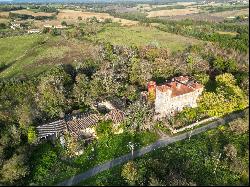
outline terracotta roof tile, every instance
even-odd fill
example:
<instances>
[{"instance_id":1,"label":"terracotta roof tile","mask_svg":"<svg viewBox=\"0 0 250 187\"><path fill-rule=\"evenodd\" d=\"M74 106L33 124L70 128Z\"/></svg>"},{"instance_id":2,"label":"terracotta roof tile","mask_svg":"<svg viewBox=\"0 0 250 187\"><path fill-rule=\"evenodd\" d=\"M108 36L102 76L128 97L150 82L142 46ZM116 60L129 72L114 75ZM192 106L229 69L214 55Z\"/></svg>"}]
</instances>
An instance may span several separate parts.
<instances>
[{"instance_id":1,"label":"terracotta roof tile","mask_svg":"<svg viewBox=\"0 0 250 187\"><path fill-rule=\"evenodd\" d=\"M187 85L186 84L174 81L173 82L167 83L163 84L165 85L157 86L157 89L161 92L167 92L165 91L170 90L172 91L171 96L172 97L174 97L185 94L195 91L195 90L204 87L200 84L196 83L193 82Z\"/></svg>"}]
</instances>

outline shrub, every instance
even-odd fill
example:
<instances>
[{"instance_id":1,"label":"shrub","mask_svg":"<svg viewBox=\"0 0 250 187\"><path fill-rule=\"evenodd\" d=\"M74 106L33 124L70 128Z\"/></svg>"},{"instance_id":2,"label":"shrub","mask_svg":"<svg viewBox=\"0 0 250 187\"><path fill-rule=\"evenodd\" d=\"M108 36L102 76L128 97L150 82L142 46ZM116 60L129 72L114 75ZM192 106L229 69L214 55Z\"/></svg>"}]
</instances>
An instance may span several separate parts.
<instances>
[{"instance_id":1,"label":"shrub","mask_svg":"<svg viewBox=\"0 0 250 187\"><path fill-rule=\"evenodd\" d=\"M37 135L35 127L31 126L28 128L28 143L32 144L36 142L37 140Z\"/></svg>"}]
</instances>

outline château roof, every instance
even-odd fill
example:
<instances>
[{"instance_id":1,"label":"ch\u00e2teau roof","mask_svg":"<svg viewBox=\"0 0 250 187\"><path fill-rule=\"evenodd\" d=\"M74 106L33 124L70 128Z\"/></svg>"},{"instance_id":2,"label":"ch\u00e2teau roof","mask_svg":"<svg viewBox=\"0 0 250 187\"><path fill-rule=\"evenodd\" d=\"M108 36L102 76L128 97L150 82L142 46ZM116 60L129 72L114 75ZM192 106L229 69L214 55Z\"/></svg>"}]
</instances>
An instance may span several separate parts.
<instances>
[{"instance_id":1,"label":"ch\u00e2teau roof","mask_svg":"<svg viewBox=\"0 0 250 187\"><path fill-rule=\"evenodd\" d=\"M158 90L161 92L169 92L171 95L171 97L174 97L186 94L192 92L193 92L196 90L203 88L203 85L200 84L196 82L189 80L191 79L187 76L181 76L173 78L171 82L168 82L162 85L156 86L157 90Z\"/></svg>"}]
</instances>

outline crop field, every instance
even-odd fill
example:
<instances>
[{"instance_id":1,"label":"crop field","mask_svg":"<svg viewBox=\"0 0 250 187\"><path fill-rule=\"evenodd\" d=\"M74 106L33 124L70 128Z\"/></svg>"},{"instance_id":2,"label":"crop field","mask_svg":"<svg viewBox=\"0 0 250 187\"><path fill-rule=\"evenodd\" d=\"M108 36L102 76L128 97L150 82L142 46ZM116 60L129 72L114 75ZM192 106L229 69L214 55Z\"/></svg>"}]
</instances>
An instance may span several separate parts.
<instances>
[{"instance_id":1,"label":"crop field","mask_svg":"<svg viewBox=\"0 0 250 187\"><path fill-rule=\"evenodd\" d=\"M36 75L54 65L63 63L67 64L71 64L78 61L81 61L87 58L92 58L96 55L95 51L96 49L93 45L89 44L72 41L65 40L59 37L53 37L49 35L27 35L25 36L19 36L8 38L4 38L0 39L0 68L0 78L13 77L23 75L31 76Z\"/></svg>"},{"instance_id":2,"label":"crop field","mask_svg":"<svg viewBox=\"0 0 250 187\"><path fill-rule=\"evenodd\" d=\"M199 13L197 14L181 15L174 16L170 17L162 17L162 19L172 20L176 20L177 21L182 20L189 19L197 21L205 21L218 22L222 22L224 21L224 17L214 16L208 13Z\"/></svg>"},{"instance_id":3,"label":"crop field","mask_svg":"<svg viewBox=\"0 0 250 187\"><path fill-rule=\"evenodd\" d=\"M197 14L181 15L172 16L170 17L162 16L163 19L172 20L179 20L190 19L198 21L204 21L219 22L223 22L227 17L232 16L249 15L249 9L244 9L240 10L226 11L214 13L201 12Z\"/></svg>"},{"instance_id":4,"label":"crop field","mask_svg":"<svg viewBox=\"0 0 250 187\"><path fill-rule=\"evenodd\" d=\"M198 43L202 42L196 39L185 37L161 31L153 27L134 26L132 27L107 27L104 31L99 33L96 37L92 37L92 40L107 41L111 42L111 43L119 45L129 45L144 46L146 45L153 44L159 47L169 48L168 49L173 52L184 49L187 45Z\"/></svg>"},{"instance_id":5,"label":"crop field","mask_svg":"<svg viewBox=\"0 0 250 187\"><path fill-rule=\"evenodd\" d=\"M37 16L52 16L53 14L53 13L39 12L36 13L30 10L18 10L16 11L11 11L12 13L23 14L31 15L36 17Z\"/></svg>"},{"instance_id":6,"label":"crop field","mask_svg":"<svg viewBox=\"0 0 250 187\"><path fill-rule=\"evenodd\" d=\"M0 18L0 23L7 23L8 21L8 19Z\"/></svg>"},{"instance_id":7,"label":"crop field","mask_svg":"<svg viewBox=\"0 0 250 187\"><path fill-rule=\"evenodd\" d=\"M8 18L9 14L9 12L0 12L0 18Z\"/></svg>"},{"instance_id":8,"label":"crop field","mask_svg":"<svg viewBox=\"0 0 250 187\"><path fill-rule=\"evenodd\" d=\"M249 15L249 8L245 8L247 9L236 10L228 11L219 12L210 14L210 15L215 16L221 17L225 18L231 16L247 15Z\"/></svg>"},{"instance_id":9,"label":"crop field","mask_svg":"<svg viewBox=\"0 0 250 187\"><path fill-rule=\"evenodd\" d=\"M199 13L200 11L199 9L195 8L188 8L184 9L180 9L164 10L154 11L148 12L148 13L147 17L157 17L170 16L185 15Z\"/></svg>"},{"instance_id":10,"label":"crop field","mask_svg":"<svg viewBox=\"0 0 250 187\"><path fill-rule=\"evenodd\" d=\"M170 3L169 1L169 3L162 5L158 5L142 4L137 4L137 6L135 8L138 10L147 11L151 11L152 9L159 8L169 7L178 5L189 6L193 5L196 3L194 2L179 2L173 3L175 2Z\"/></svg>"},{"instance_id":11,"label":"crop field","mask_svg":"<svg viewBox=\"0 0 250 187\"><path fill-rule=\"evenodd\" d=\"M86 19L94 16L98 19L112 18L112 16L111 16L107 13L100 13L90 12L86 12L71 10L65 10L67 9L60 11L57 16L58 19L78 19L78 17L81 17L82 19Z\"/></svg>"},{"instance_id":12,"label":"crop field","mask_svg":"<svg viewBox=\"0 0 250 187\"><path fill-rule=\"evenodd\" d=\"M75 23L78 19L78 17L80 17L84 20L86 20L88 18L95 17L100 20L105 20L103 19L109 18L113 20L115 22L119 22L123 25L135 25L139 22L135 21L129 20L117 18L115 18L107 13L100 13L90 12L86 12L71 10L67 10L65 9L60 11L57 16L57 20L63 21L63 20L67 22L70 21L74 21Z\"/></svg>"}]
</instances>

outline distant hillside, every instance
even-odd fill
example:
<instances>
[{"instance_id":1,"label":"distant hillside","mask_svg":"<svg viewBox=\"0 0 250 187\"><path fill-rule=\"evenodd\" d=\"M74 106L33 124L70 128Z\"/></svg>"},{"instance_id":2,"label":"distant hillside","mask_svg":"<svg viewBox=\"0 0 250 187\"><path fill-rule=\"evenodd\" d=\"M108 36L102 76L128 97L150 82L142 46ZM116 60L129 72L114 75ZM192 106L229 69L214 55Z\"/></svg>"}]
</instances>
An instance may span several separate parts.
<instances>
[{"instance_id":1,"label":"distant hillside","mask_svg":"<svg viewBox=\"0 0 250 187\"><path fill-rule=\"evenodd\" d=\"M200 0L0 0L0 2L4 2L21 3L107 3L124 2L155 2L157 3L162 2L160 3L167 2L181 2L198 1L202 1Z\"/></svg>"}]
</instances>

